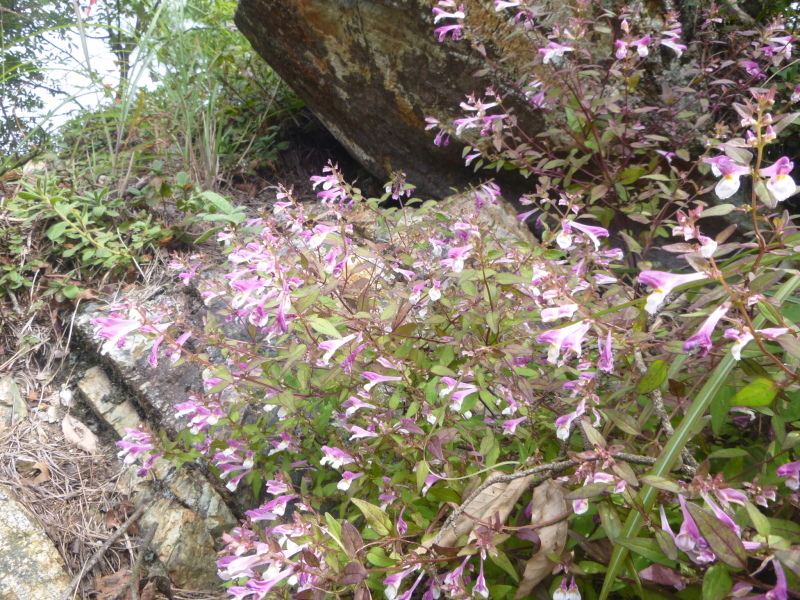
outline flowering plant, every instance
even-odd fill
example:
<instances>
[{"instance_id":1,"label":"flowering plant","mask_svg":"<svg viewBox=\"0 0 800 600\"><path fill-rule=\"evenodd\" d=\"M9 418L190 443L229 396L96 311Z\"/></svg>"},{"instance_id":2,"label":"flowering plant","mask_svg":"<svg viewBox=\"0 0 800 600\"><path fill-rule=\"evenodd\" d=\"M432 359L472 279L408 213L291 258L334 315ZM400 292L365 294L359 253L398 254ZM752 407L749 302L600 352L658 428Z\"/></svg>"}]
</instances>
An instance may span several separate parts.
<instances>
[{"instance_id":1,"label":"flowering plant","mask_svg":"<svg viewBox=\"0 0 800 600\"><path fill-rule=\"evenodd\" d=\"M223 275L198 277L196 259L176 260L183 282L194 282L210 306L223 305L200 329L156 306L116 306L111 316L95 320L99 336L117 344L136 331L154 338L153 363L163 351L176 361L197 360L211 369L204 393L175 405L188 422L178 441L162 448L146 433L133 429L120 445L129 462L149 452L206 461L232 491L247 486L267 499L225 537L219 572L234 599L276 597L523 598L541 583L557 598L660 597L664 587L691 596L787 599L800 569L800 534L790 517L797 507L800 402L797 291L800 275L785 261L797 259L800 236L787 213L772 212L795 192L790 157L768 158L777 138L795 120L779 90L731 83L714 96L719 103L746 93L733 107L740 121L721 124L706 136L708 155L698 160L654 135L624 100L590 101L603 77L588 69L587 21L578 19L568 28L553 30L533 55L564 85L529 97L573 135L585 153L561 158L542 141L541 152L517 135L504 96L493 90L464 102L465 117L447 125L431 119L439 143L454 135L468 143L465 161L500 168L506 165L540 176L534 193L522 198L539 212L545 231L538 244L487 217L501 197L497 184L488 183L447 204L423 203L417 209L380 209L381 201L411 196L414 188L398 173L381 199L366 199L330 164L314 181L321 203L304 206L282 187L271 210L220 235L229 259ZM658 44L679 56L690 55L675 14L649 32L629 13L603 17L619 35L609 49L608 76L629 87ZM791 54L791 39L776 35L777 27L748 34L759 60L742 71L777 69ZM464 6L442 0L434 11L440 40L477 39ZM531 2L495 2L534 43L543 32ZM686 265L679 274L643 262L654 239L670 234L681 241L664 247ZM709 219L737 211L751 227L743 243L727 243L732 229L714 234ZM664 111L677 143L702 134L701 122L684 132L676 112ZM686 193L703 165L723 181ZM733 197L745 179L751 195L740 207L710 202ZM247 336L226 334L225 322L241 324ZM740 68L717 58L710 61L719 70ZM718 13L709 9L705 29L714 29ZM585 167L589 159L604 168L599 176ZM211 361L211 346L223 360Z\"/></svg>"}]
</instances>

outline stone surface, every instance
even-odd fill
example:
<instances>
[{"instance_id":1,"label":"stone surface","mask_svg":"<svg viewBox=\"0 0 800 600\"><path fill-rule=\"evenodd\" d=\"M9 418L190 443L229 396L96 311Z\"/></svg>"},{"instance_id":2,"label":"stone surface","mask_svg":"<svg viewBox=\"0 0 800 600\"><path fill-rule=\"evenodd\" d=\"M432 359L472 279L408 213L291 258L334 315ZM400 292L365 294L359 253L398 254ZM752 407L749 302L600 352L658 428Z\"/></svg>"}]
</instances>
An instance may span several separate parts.
<instances>
[{"instance_id":1,"label":"stone surface","mask_svg":"<svg viewBox=\"0 0 800 600\"><path fill-rule=\"evenodd\" d=\"M525 108L527 103L500 79L476 78L472 74L485 65L469 43L438 42L434 32L431 0L240 0L234 21L256 50L292 88L355 159L377 177L387 181L394 170L403 170L421 193L443 198L474 178L471 170L464 167L459 143L439 148L432 143L436 132L425 131L425 117L432 116L444 120L455 117L465 96L493 85L508 93L529 134L543 130L544 120L538 110ZM480 13L486 31L495 43L506 36L505 22L488 0L465 0L469 10Z\"/></svg>"},{"instance_id":2,"label":"stone surface","mask_svg":"<svg viewBox=\"0 0 800 600\"><path fill-rule=\"evenodd\" d=\"M57 600L70 584L70 579L65 572L61 557L34 517L19 504L4 486L0 485L0 555L0 600Z\"/></svg>"},{"instance_id":3,"label":"stone surface","mask_svg":"<svg viewBox=\"0 0 800 600\"><path fill-rule=\"evenodd\" d=\"M125 399L115 402L113 386L109 378L100 367L91 367L86 372L78 385L89 405L97 415L106 421L122 438L125 434L125 428L135 428L139 422L140 418L136 409L130 400Z\"/></svg>"},{"instance_id":4,"label":"stone surface","mask_svg":"<svg viewBox=\"0 0 800 600\"><path fill-rule=\"evenodd\" d=\"M217 585L215 540L224 532L238 525L237 519L210 481L199 472L188 465L178 468L170 462L160 458L145 477L138 477L139 464L132 464L119 480L120 485L137 505L158 498L142 519L143 526L159 523L153 541L153 548L175 584L185 589L208 589ZM95 366L88 369L78 385L87 403L97 415L106 421L121 437L125 435L125 428L135 428L141 419L135 406L120 387L109 378L101 367ZM120 372L135 376L135 382L146 378L146 374L137 372L137 361L150 352L139 352L143 347L142 340L132 340L130 346L112 349L111 357ZM156 389L161 387L150 380L147 389ZM171 402L163 404L171 417ZM151 369L148 363L142 369Z\"/></svg>"},{"instance_id":5,"label":"stone surface","mask_svg":"<svg viewBox=\"0 0 800 600\"><path fill-rule=\"evenodd\" d=\"M214 539L208 530L202 518L192 510L182 507L173 500L166 498L160 498L141 519L141 528L148 528L152 523L157 523L157 529L151 546L165 567L175 585L181 588L198 590L218 588L219 580L216 574L216 550Z\"/></svg>"},{"instance_id":6,"label":"stone surface","mask_svg":"<svg viewBox=\"0 0 800 600\"><path fill-rule=\"evenodd\" d=\"M26 404L22 396L20 388L12 377L9 375L0 380L0 432L20 422L26 418L28 413Z\"/></svg>"}]
</instances>

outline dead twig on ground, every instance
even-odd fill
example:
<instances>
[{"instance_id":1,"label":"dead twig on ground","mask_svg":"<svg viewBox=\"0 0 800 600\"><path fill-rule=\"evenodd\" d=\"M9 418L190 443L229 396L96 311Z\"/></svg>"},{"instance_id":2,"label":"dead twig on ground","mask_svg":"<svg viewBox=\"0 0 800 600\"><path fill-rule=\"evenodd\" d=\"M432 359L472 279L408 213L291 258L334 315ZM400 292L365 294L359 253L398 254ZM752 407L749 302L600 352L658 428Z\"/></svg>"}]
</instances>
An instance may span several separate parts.
<instances>
[{"instance_id":1,"label":"dead twig on ground","mask_svg":"<svg viewBox=\"0 0 800 600\"><path fill-rule=\"evenodd\" d=\"M68 587L62 594L59 600L68 600L82 579L84 574L91 570L103 556L108 549L126 532L129 527L135 523L152 504L152 501L140 505L137 509L106 541L92 556L82 569L73 579ZM133 581L133 574L131 579Z\"/></svg>"}]
</instances>

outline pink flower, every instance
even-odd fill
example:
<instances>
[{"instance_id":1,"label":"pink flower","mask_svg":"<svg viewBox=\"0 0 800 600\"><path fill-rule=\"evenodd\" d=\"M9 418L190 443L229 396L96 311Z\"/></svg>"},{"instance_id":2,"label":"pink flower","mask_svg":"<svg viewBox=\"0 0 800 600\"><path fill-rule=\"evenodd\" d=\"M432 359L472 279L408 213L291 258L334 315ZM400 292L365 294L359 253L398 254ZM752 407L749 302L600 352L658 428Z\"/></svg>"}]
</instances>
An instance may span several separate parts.
<instances>
[{"instance_id":1,"label":"pink flower","mask_svg":"<svg viewBox=\"0 0 800 600\"><path fill-rule=\"evenodd\" d=\"M794 490L800 489L800 460L779 466L776 472L778 476L787 478L785 483L789 489Z\"/></svg>"},{"instance_id":2,"label":"pink flower","mask_svg":"<svg viewBox=\"0 0 800 600\"><path fill-rule=\"evenodd\" d=\"M562 351L565 351L564 359L566 359L571 351L575 353L577 357L580 357L582 352L581 345L584 337L591 327L591 323L587 320L582 320L572 325L558 329L549 330L539 335L537 339L538 343L546 343L550 344L550 348L548 352L548 362L552 364L556 364Z\"/></svg>"},{"instance_id":3,"label":"pink flower","mask_svg":"<svg viewBox=\"0 0 800 600\"><path fill-rule=\"evenodd\" d=\"M645 36L632 42L631 41L631 46L636 47L639 57L643 58L647 57L649 53L649 49L648 47L651 41L651 37L648 35Z\"/></svg>"},{"instance_id":4,"label":"pink flower","mask_svg":"<svg viewBox=\"0 0 800 600\"><path fill-rule=\"evenodd\" d=\"M368 392L376 385L380 383L391 382L396 381L400 381L403 379L398 376L388 376L369 371L365 371L360 374L370 382L364 386L364 390Z\"/></svg>"},{"instance_id":5,"label":"pink flower","mask_svg":"<svg viewBox=\"0 0 800 600\"><path fill-rule=\"evenodd\" d=\"M596 250L599 250L600 244L599 237L608 237L609 234L607 229L600 227L587 225L577 221L571 221L566 219L562 221L562 232L557 236L556 241L561 248L566 249L570 247L572 242L571 236L572 229L576 229L589 237L593 244Z\"/></svg>"},{"instance_id":6,"label":"pink flower","mask_svg":"<svg viewBox=\"0 0 800 600\"><path fill-rule=\"evenodd\" d=\"M338 469L345 464L349 464L355 462L352 456L338 447L334 447L322 446L321 450L323 451L324 456L320 461L320 465L330 464L331 468Z\"/></svg>"},{"instance_id":7,"label":"pink flower","mask_svg":"<svg viewBox=\"0 0 800 600\"><path fill-rule=\"evenodd\" d=\"M125 428L126 436L114 445L122 449L117 455L124 459L124 464L132 464L136 459L138 455L153 450L154 446L149 432L131 428Z\"/></svg>"},{"instance_id":8,"label":"pink flower","mask_svg":"<svg viewBox=\"0 0 800 600\"><path fill-rule=\"evenodd\" d=\"M729 328L724 332L723 337L727 339L731 339L735 340L731 348L731 354L736 361L741 360L741 353L743 349L754 337L749 331L741 331L733 328ZM788 328L767 328L755 331L767 339L774 340L780 336L789 332Z\"/></svg>"},{"instance_id":9,"label":"pink flower","mask_svg":"<svg viewBox=\"0 0 800 600\"><path fill-rule=\"evenodd\" d=\"M779 202L784 200L795 194L796 187L795 183L790 174L793 169L794 165L787 157L781 157L773 166L759 170L761 175L770 178L766 185L766 187L775 203L769 207L773 208Z\"/></svg>"},{"instance_id":10,"label":"pink flower","mask_svg":"<svg viewBox=\"0 0 800 600\"><path fill-rule=\"evenodd\" d=\"M356 473L349 471L344 471L342 474L342 479L337 485L337 489L344 491L348 490L353 480L357 479L363 476L364 472Z\"/></svg>"},{"instance_id":11,"label":"pink flower","mask_svg":"<svg viewBox=\"0 0 800 600\"><path fill-rule=\"evenodd\" d=\"M469 256L469 251L473 248L472 244L451 248L448 252L448 258L440 261L440 265L450 267L454 273L458 273L462 271L464 266L464 262Z\"/></svg>"},{"instance_id":12,"label":"pink flower","mask_svg":"<svg viewBox=\"0 0 800 600\"><path fill-rule=\"evenodd\" d=\"M340 348L355 338L357 334L352 334L342 338L324 341L318 344L318 349L325 352L320 362L323 365L328 365L330 360L335 352Z\"/></svg>"},{"instance_id":13,"label":"pink flower","mask_svg":"<svg viewBox=\"0 0 800 600\"><path fill-rule=\"evenodd\" d=\"M800 84L798 84L795 88L790 98L790 101L794 103L800 101Z\"/></svg>"},{"instance_id":14,"label":"pink flower","mask_svg":"<svg viewBox=\"0 0 800 600\"><path fill-rule=\"evenodd\" d=\"M275 498L263 504L257 509L250 510L245 513L253 522L264 521L269 521L276 520L280 517L284 516L288 502L299 497L295 494L287 494Z\"/></svg>"},{"instance_id":15,"label":"pink flower","mask_svg":"<svg viewBox=\"0 0 800 600\"><path fill-rule=\"evenodd\" d=\"M412 567L394 574L384 579L383 583L385 587L384 594L388 600L394 600L397 596L398 590L404 578L410 573L415 570L416 567Z\"/></svg>"},{"instance_id":16,"label":"pink flower","mask_svg":"<svg viewBox=\"0 0 800 600\"><path fill-rule=\"evenodd\" d=\"M572 52L573 48L568 46L559 44L555 42L549 42L546 47L538 50L539 53L543 55L543 63L546 64L556 57L562 57L567 52Z\"/></svg>"},{"instance_id":17,"label":"pink flower","mask_svg":"<svg viewBox=\"0 0 800 600\"><path fill-rule=\"evenodd\" d=\"M678 42L679 37L675 36L676 37L671 37L665 38L660 41L660 44L669 48L675 52L679 58L686 49L687 51L687 46Z\"/></svg>"},{"instance_id":18,"label":"pink flower","mask_svg":"<svg viewBox=\"0 0 800 600\"><path fill-rule=\"evenodd\" d=\"M505 421L502 425L504 434L511 435L515 434L516 427L521 423L527 419L527 417L521 417L519 418Z\"/></svg>"},{"instance_id":19,"label":"pink flower","mask_svg":"<svg viewBox=\"0 0 800 600\"><path fill-rule=\"evenodd\" d=\"M110 317L101 317L90 320L91 324L99 326L96 335L99 337L108 339L112 344L116 344L121 347L124 343L127 335L142 328L143 322L138 319L125 319L117 313L111 313Z\"/></svg>"},{"instance_id":20,"label":"pink flower","mask_svg":"<svg viewBox=\"0 0 800 600\"><path fill-rule=\"evenodd\" d=\"M727 199L737 192L740 186L740 176L750 174L750 168L736 163L725 155L703 160L705 162L712 165L712 171L715 176L722 177L715 187L716 193L720 199Z\"/></svg>"},{"instance_id":21,"label":"pink flower","mask_svg":"<svg viewBox=\"0 0 800 600\"><path fill-rule=\"evenodd\" d=\"M609 330L604 344L598 337L599 351L599 356L597 364L598 369L607 373L612 373L614 370L614 364L612 348L612 343L613 339L611 330Z\"/></svg>"},{"instance_id":22,"label":"pink flower","mask_svg":"<svg viewBox=\"0 0 800 600\"><path fill-rule=\"evenodd\" d=\"M618 60L623 60L626 58L628 51L628 44L624 41L618 38L615 42L615 55Z\"/></svg>"},{"instance_id":23,"label":"pink flower","mask_svg":"<svg viewBox=\"0 0 800 600\"><path fill-rule=\"evenodd\" d=\"M673 289L681 285L700 280L705 279L706 275L701 273L683 274L685 275L649 270L641 272L638 278L640 282L655 289L648 297L645 309L649 314L655 314L658 308L666 297L671 293Z\"/></svg>"},{"instance_id":24,"label":"pink flower","mask_svg":"<svg viewBox=\"0 0 800 600\"><path fill-rule=\"evenodd\" d=\"M556 436L563 441L566 441L569 437L571 426L573 421L581 416L585 413L586 402L585 399L579 402L574 412L558 417L555 422L556 428Z\"/></svg>"},{"instance_id":25,"label":"pink flower","mask_svg":"<svg viewBox=\"0 0 800 600\"><path fill-rule=\"evenodd\" d=\"M381 436L373 431L368 431L361 427L353 425L355 426L350 427L349 430L351 434L350 441L354 440L368 438L375 438Z\"/></svg>"},{"instance_id":26,"label":"pink flower","mask_svg":"<svg viewBox=\"0 0 800 600\"><path fill-rule=\"evenodd\" d=\"M562 306L546 308L541 311L540 317L542 322L551 322L561 318L571 318L579 306L575 304L562 305Z\"/></svg>"},{"instance_id":27,"label":"pink flower","mask_svg":"<svg viewBox=\"0 0 800 600\"><path fill-rule=\"evenodd\" d=\"M758 79L766 77L760 70L758 63L751 61L740 61L740 65L745 69L748 74Z\"/></svg>"},{"instance_id":28,"label":"pink flower","mask_svg":"<svg viewBox=\"0 0 800 600\"><path fill-rule=\"evenodd\" d=\"M701 357L706 356L708 352L713 346L711 339L711 335L718 322L726 313L730 307L730 303L723 303L714 310L703 324L694 335L690 337L684 342L683 347L684 352L691 353L697 350L697 355Z\"/></svg>"},{"instance_id":29,"label":"pink flower","mask_svg":"<svg viewBox=\"0 0 800 600\"><path fill-rule=\"evenodd\" d=\"M474 385L456 381L455 379L446 376L441 378L445 386L439 393L440 398L452 393L450 397L450 409L457 412L461 410L461 405L464 399L467 396L478 391L478 388Z\"/></svg>"}]
</instances>

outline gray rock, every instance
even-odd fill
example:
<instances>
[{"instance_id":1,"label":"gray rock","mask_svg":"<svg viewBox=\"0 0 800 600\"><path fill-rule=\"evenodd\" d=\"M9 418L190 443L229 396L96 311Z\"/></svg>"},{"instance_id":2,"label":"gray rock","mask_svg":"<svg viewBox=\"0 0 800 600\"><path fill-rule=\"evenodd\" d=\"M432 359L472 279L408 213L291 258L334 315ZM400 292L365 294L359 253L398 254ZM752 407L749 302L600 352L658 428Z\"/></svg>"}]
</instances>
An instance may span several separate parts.
<instances>
[{"instance_id":1,"label":"gray rock","mask_svg":"<svg viewBox=\"0 0 800 600\"><path fill-rule=\"evenodd\" d=\"M69 585L70 579L65 572L62 558L35 518L11 496L8 489L0 485L0 555L0 600L58 600Z\"/></svg>"}]
</instances>

